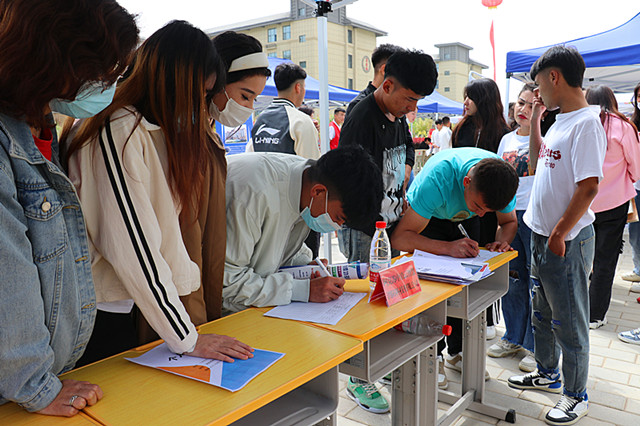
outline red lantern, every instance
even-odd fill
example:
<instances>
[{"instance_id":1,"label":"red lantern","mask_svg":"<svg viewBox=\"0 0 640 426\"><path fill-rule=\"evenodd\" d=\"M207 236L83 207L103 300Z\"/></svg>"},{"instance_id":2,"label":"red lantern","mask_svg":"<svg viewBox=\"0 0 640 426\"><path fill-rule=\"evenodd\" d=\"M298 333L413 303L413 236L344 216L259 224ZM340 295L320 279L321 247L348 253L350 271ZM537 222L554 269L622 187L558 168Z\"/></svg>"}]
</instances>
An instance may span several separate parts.
<instances>
[{"instance_id":1,"label":"red lantern","mask_svg":"<svg viewBox=\"0 0 640 426\"><path fill-rule=\"evenodd\" d=\"M482 5L491 9L494 9L502 3L502 0L482 0Z\"/></svg>"}]
</instances>

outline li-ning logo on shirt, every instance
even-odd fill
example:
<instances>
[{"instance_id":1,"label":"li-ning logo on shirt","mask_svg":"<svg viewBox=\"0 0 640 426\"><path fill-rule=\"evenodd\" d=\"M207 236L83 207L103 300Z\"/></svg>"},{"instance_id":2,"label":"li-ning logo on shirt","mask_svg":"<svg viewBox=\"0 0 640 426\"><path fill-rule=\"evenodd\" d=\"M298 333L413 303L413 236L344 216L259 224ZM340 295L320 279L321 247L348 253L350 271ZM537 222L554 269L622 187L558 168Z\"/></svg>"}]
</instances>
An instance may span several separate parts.
<instances>
[{"instance_id":1,"label":"li-ning logo on shirt","mask_svg":"<svg viewBox=\"0 0 640 426\"><path fill-rule=\"evenodd\" d=\"M272 136L280 132L280 131L281 130L268 127L266 126L268 125L264 124L260 126L256 132L256 136L257 135L264 131L265 132Z\"/></svg>"}]
</instances>

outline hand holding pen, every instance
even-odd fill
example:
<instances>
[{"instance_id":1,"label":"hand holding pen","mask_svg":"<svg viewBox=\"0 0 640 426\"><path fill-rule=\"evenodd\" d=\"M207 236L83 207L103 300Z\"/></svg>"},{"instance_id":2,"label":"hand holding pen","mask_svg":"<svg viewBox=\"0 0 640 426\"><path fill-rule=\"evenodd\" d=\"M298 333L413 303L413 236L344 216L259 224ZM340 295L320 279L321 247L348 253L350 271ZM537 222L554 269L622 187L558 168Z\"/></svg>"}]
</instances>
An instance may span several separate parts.
<instances>
[{"instance_id":1,"label":"hand holding pen","mask_svg":"<svg viewBox=\"0 0 640 426\"><path fill-rule=\"evenodd\" d=\"M309 302L328 302L336 299L342 295L345 282L344 278L333 278L320 258L316 258L315 261L320 267L320 271L312 274L310 281L309 292Z\"/></svg>"},{"instance_id":2,"label":"hand holding pen","mask_svg":"<svg viewBox=\"0 0 640 426\"><path fill-rule=\"evenodd\" d=\"M468 234L462 224L458 224L458 228L464 237L464 238L457 240L449 242L449 255L453 257L461 258L465 258L474 257L478 255L479 251L479 247L477 242L470 238Z\"/></svg>"}]
</instances>

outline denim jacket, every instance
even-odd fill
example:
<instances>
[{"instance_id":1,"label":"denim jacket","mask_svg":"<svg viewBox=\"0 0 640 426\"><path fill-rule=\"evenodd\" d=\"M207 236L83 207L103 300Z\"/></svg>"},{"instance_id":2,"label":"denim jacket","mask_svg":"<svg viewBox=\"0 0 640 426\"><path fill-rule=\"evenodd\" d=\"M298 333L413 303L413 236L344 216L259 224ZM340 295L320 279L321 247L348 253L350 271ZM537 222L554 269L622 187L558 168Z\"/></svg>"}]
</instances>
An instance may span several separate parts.
<instances>
[{"instance_id":1,"label":"denim jacket","mask_svg":"<svg viewBox=\"0 0 640 426\"><path fill-rule=\"evenodd\" d=\"M24 122L0 113L0 257L0 404L12 400L29 411L38 411L49 405L60 392L62 385L56 375L71 369L84 350L91 334L95 317L95 298L85 224L74 186L61 169L58 159L58 145L54 135L53 162L46 160L35 145L28 125Z\"/></svg>"}]
</instances>

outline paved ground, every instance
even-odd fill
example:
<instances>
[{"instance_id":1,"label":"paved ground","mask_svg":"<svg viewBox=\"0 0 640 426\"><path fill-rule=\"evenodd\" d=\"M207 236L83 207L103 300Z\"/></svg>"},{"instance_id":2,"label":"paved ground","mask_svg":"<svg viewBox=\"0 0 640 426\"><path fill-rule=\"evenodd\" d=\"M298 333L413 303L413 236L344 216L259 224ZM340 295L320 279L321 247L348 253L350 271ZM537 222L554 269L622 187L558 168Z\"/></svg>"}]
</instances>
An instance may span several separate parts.
<instances>
[{"instance_id":1,"label":"paved ground","mask_svg":"<svg viewBox=\"0 0 640 426\"><path fill-rule=\"evenodd\" d=\"M617 337L618 332L640 327L640 305L635 300L640 295L629 291L629 284L619 278L620 273L632 270L631 249L627 243L619 261L612 296L611 306L607 315L608 325L590 332L591 350L588 389L590 408L589 415L579 422L580 426L599 425L614 425L635 426L640 425L640 345L632 345L621 342ZM560 396L536 391L520 391L508 387L506 381L509 376L519 373L518 363L523 354L516 354L509 357L497 359L487 357L487 368L492 378L486 384L486 401L499 406L514 408L517 413L517 425L543 425L546 412L557 402ZM341 375L341 395L338 411L338 425L344 426L379 425L391 425L390 414L383 415L371 414L358 407L345 393L347 376ZM507 425L508 423L467 411L454 425ZM448 390L460 392L460 373L447 369L449 384ZM338 250L335 238L332 245L333 261L337 262L345 260ZM487 348L498 340L504 332L504 324L498 324L496 339L487 342ZM390 400L389 388L378 384L382 394ZM440 403L441 414L449 407L445 404Z\"/></svg>"}]
</instances>

